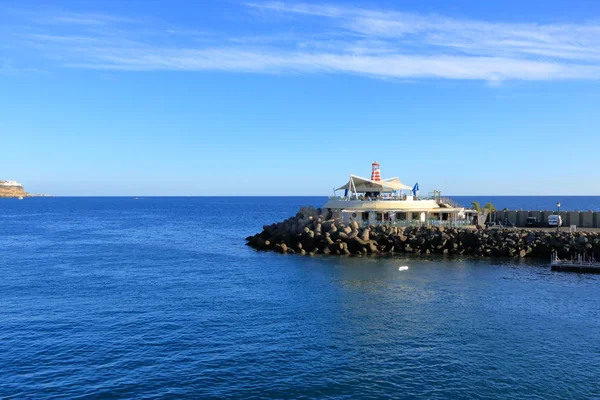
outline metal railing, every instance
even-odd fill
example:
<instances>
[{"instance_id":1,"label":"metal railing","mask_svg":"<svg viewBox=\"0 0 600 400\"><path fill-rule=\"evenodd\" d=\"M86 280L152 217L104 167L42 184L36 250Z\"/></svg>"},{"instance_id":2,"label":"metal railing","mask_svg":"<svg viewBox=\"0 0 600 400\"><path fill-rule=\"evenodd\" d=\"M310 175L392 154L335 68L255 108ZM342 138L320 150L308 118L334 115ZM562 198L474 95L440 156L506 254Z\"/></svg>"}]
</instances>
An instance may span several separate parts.
<instances>
[{"instance_id":1,"label":"metal railing","mask_svg":"<svg viewBox=\"0 0 600 400\"><path fill-rule=\"evenodd\" d=\"M369 197L337 196L328 196L328 200L351 201L403 201L407 200L407 196L403 196ZM414 201L427 200L434 200L438 201L440 199L430 196L420 196L414 199Z\"/></svg>"},{"instance_id":2,"label":"metal railing","mask_svg":"<svg viewBox=\"0 0 600 400\"><path fill-rule=\"evenodd\" d=\"M447 221L433 220L424 221L416 220L405 220L371 221L358 221L354 220L362 227L371 226L369 225L378 226L408 227L420 227L424 226L445 227L461 227L473 225L470 220Z\"/></svg>"},{"instance_id":3,"label":"metal railing","mask_svg":"<svg viewBox=\"0 0 600 400\"><path fill-rule=\"evenodd\" d=\"M468 220L448 221L433 220L429 220L427 225L436 226L449 226L447 227L454 226L467 226L472 225L472 221Z\"/></svg>"},{"instance_id":4,"label":"metal railing","mask_svg":"<svg viewBox=\"0 0 600 400\"><path fill-rule=\"evenodd\" d=\"M464 208L460 204L455 201L451 199L446 197L442 197L439 201L441 203L446 204L452 207L453 208Z\"/></svg>"}]
</instances>

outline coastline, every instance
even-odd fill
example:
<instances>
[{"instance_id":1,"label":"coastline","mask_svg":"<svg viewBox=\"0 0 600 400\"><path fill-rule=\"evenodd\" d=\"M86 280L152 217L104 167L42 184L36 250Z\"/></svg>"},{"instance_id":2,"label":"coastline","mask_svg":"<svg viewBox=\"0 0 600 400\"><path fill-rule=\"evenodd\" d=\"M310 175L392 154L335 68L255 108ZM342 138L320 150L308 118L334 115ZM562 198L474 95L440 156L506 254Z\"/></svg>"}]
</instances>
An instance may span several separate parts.
<instances>
[{"instance_id":1,"label":"coastline","mask_svg":"<svg viewBox=\"0 0 600 400\"><path fill-rule=\"evenodd\" d=\"M45 194L33 194L29 193L19 194L8 194L0 193L0 199L21 198L28 198L49 197L56 197L51 195Z\"/></svg>"}]
</instances>

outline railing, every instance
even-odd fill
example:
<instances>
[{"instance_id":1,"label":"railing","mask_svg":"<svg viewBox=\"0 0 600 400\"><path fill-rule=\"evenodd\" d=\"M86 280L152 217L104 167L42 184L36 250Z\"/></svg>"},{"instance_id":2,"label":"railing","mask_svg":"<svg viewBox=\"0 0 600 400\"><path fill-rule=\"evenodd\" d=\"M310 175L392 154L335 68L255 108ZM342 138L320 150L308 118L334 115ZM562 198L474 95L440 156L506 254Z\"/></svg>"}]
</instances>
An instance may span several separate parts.
<instances>
[{"instance_id":1,"label":"railing","mask_svg":"<svg viewBox=\"0 0 600 400\"><path fill-rule=\"evenodd\" d=\"M593 254L588 258L584 252L583 254L579 253L576 260L573 256L570 260L564 259L560 259L556 251L551 254L551 265L556 266L561 266L563 265L567 266L571 265L575 266L594 266L600 268L600 262L596 261L596 260Z\"/></svg>"},{"instance_id":2,"label":"railing","mask_svg":"<svg viewBox=\"0 0 600 400\"><path fill-rule=\"evenodd\" d=\"M446 197L442 197L439 201L452 207L453 208L463 208L463 206L462 206L455 201L451 199Z\"/></svg>"},{"instance_id":3,"label":"railing","mask_svg":"<svg viewBox=\"0 0 600 400\"><path fill-rule=\"evenodd\" d=\"M375 226L385 226L406 227L413 226L417 227L425 225L425 223L419 220L415 220L409 221L403 220L405 221L357 221L360 226L364 227L372 225Z\"/></svg>"},{"instance_id":4,"label":"railing","mask_svg":"<svg viewBox=\"0 0 600 400\"><path fill-rule=\"evenodd\" d=\"M341 196L329 196L328 198L329 200L348 201L406 201L408 196L400 196L378 197L357 197L345 196L347 197ZM431 196L419 196L418 198L414 198L414 201L427 200L436 200L438 199Z\"/></svg>"},{"instance_id":5,"label":"railing","mask_svg":"<svg viewBox=\"0 0 600 400\"><path fill-rule=\"evenodd\" d=\"M406 196L401 196L379 197L356 197L346 196L348 197L340 196L329 196L329 200L350 201L384 201L388 200L401 201L406 200Z\"/></svg>"},{"instance_id":6,"label":"railing","mask_svg":"<svg viewBox=\"0 0 600 400\"><path fill-rule=\"evenodd\" d=\"M466 220L450 221L452 220L447 221L433 220L429 220L428 224L432 226L468 226L473 224L470 220Z\"/></svg>"},{"instance_id":7,"label":"railing","mask_svg":"<svg viewBox=\"0 0 600 400\"><path fill-rule=\"evenodd\" d=\"M356 221L361 227L365 227L370 225L377 226L411 227L431 226L444 227L461 227L468 226L472 225L471 221L467 220L451 221L429 220L430 221L410 220L395 220L391 221Z\"/></svg>"}]
</instances>

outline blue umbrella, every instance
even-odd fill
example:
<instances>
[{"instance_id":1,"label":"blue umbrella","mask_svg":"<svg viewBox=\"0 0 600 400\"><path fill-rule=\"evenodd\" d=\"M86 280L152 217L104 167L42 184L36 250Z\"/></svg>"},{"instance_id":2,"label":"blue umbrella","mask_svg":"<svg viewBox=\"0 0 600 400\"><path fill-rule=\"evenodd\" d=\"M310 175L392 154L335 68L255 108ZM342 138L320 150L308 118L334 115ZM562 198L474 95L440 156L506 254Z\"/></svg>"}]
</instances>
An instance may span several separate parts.
<instances>
[{"instance_id":1,"label":"blue umbrella","mask_svg":"<svg viewBox=\"0 0 600 400\"><path fill-rule=\"evenodd\" d=\"M414 186L412 190L413 195L416 196L418 195L419 187L418 181Z\"/></svg>"}]
</instances>

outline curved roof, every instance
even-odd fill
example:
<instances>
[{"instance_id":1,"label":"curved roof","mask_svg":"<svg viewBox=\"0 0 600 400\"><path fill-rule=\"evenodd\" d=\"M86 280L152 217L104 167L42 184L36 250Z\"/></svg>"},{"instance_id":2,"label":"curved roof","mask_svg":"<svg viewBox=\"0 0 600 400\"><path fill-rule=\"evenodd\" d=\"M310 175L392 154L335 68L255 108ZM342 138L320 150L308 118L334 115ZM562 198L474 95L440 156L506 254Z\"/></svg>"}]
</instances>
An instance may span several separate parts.
<instances>
[{"instance_id":1,"label":"curved roof","mask_svg":"<svg viewBox=\"0 0 600 400\"><path fill-rule=\"evenodd\" d=\"M344 185L335 190L356 190L356 192L392 192L396 190L402 190L406 189L410 190L411 188L400 181L398 177L390 178L379 181L375 181L357 176L351 174L349 181Z\"/></svg>"},{"instance_id":2,"label":"curved roof","mask_svg":"<svg viewBox=\"0 0 600 400\"><path fill-rule=\"evenodd\" d=\"M413 189L411 187L404 184L400 181L398 177L393 177L395 178L390 178L382 180L384 181L384 182L393 186L395 190L409 190Z\"/></svg>"}]
</instances>

